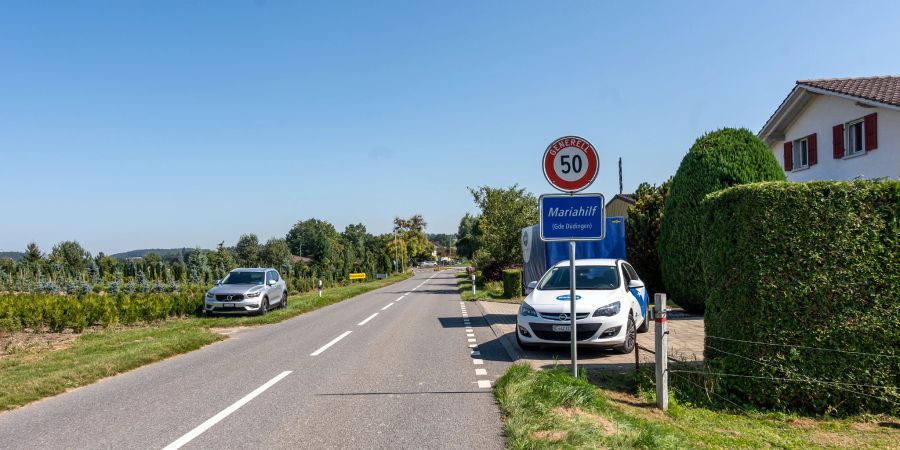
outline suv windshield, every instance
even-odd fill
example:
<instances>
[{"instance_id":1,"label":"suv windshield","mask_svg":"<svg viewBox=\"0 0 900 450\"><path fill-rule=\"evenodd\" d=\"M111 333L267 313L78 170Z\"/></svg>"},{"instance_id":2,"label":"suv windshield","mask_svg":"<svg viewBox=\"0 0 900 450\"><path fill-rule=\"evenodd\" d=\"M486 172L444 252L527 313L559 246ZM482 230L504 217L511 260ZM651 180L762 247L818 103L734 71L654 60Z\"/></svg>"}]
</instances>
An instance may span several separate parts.
<instances>
[{"instance_id":1,"label":"suv windshield","mask_svg":"<svg viewBox=\"0 0 900 450\"><path fill-rule=\"evenodd\" d=\"M576 266L576 289L581 290L611 290L617 288L619 284L617 272L615 266ZM549 273L545 275L538 287L539 290L563 290L570 289L570 267L553 267Z\"/></svg>"},{"instance_id":2,"label":"suv windshield","mask_svg":"<svg viewBox=\"0 0 900 450\"><path fill-rule=\"evenodd\" d=\"M222 282L222 284L251 284L262 285L264 282L265 273L256 271L240 271L238 272L231 272Z\"/></svg>"}]
</instances>

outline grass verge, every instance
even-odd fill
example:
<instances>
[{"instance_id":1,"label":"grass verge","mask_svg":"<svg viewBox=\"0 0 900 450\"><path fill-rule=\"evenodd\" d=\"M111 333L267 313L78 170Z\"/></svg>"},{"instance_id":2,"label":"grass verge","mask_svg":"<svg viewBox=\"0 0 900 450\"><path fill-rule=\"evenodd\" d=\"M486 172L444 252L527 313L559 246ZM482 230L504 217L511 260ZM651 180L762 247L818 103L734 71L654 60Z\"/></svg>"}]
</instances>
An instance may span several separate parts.
<instances>
[{"instance_id":1,"label":"grass verge","mask_svg":"<svg viewBox=\"0 0 900 450\"><path fill-rule=\"evenodd\" d=\"M780 413L744 411L739 412L710 409L680 403L672 398L668 414L654 409L650 393L627 392L635 386L633 372L617 373L604 370L600 375L592 374L590 383L585 375L575 380L564 368L536 371L524 364L515 364L497 382L494 393L504 414L504 426L508 447L513 449L554 448L709 448L895 448L900 439L900 432L896 419L885 417L861 417L844 419L812 418Z\"/></svg>"},{"instance_id":2,"label":"grass verge","mask_svg":"<svg viewBox=\"0 0 900 450\"><path fill-rule=\"evenodd\" d=\"M517 304L522 302L522 298L515 298L511 299L504 296L502 281L489 281L484 283L479 275L476 275L476 289L474 293L472 291L471 275L464 273L457 273L457 283L461 299L465 301L490 301L508 303L515 303Z\"/></svg>"},{"instance_id":3,"label":"grass verge","mask_svg":"<svg viewBox=\"0 0 900 450\"><path fill-rule=\"evenodd\" d=\"M226 337L209 330L213 327L226 327L259 325L277 322L410 278L413 274L407 273L380 280L324 290L321 299L316 292L290 296L287 309L275 310L264 316L171 319L155 324L125 328L114 328L81 334L65 348L56 350L22 351L0 358L0 411L8 410L88 384L175 355L188 352Z\"/></svg>"}]
</instances>

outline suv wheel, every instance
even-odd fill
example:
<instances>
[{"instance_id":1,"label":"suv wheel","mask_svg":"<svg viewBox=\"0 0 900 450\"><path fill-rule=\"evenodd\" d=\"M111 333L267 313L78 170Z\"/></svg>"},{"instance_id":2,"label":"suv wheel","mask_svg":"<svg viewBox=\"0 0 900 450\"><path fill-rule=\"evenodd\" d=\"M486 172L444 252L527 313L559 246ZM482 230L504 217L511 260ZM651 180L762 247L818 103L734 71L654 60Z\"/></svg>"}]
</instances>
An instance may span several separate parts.
<instances>
[{"instance_id":1,"label":"suv wheel","mask_svg":"<svg viewBox=\"0 0 900 450\"><path fill-rule=\"evenodd\" d=\"M269 308L269 302L268 297L264 297L259 309L258 314L258 315L262 316L266 314L268 312Z\"/></svg>"},{"instance_id":2,"label":"suv wheel","mask_svg":"<svg viewBox=\"0 0 900 450\"><path fill-rule=\"evenodd\" d=\"M615 349L617 352L623 354L631 353L634 349L636 341L636 333L634 321L633 314L629 313L625 339L625 342Z\"/></svg>"},{"instance_id":3,"label":"suv wheel","mask_svg":"<svg viewBox=\"0 0 900 450\"><path fill-rule=\"evenodd\" d=\"M285 309L287 308L288 302L288 292L284 291L282 295L280 306L280 308Z\"/></svg>"}]
</instances>

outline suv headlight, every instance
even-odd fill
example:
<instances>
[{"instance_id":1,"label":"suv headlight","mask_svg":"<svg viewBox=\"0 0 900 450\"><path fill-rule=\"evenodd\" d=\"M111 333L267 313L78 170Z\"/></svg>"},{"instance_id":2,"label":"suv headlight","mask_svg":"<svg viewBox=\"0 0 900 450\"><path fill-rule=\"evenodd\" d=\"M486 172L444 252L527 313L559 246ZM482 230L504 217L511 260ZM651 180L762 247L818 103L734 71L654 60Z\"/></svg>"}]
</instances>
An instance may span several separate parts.
<instances>
[{"instance_id":1,"label":"suv headlight","mask_svg":"<svg viewBox=\"0 0 900 450\"><path fill-rule=\"evenodd\" d=\"M210 299L214 299L216 295L211 292L207 292L206 294L206 298Z\"/></svg>"},{"instance_id":2,"label":"suv headlight","mask_svg":"<svg viewBox=\"0 0 900 450\"><path fill-rule=\"evenodd\" d=\"M537 314L535 310L531 307L525 303L522 303L520 307L520 314L523 316L532 316L537 317Z\"/></svg>"},{"instance_id":3,"label":"suv headlight","mask_svg":"<svg viewBox=\"0 0 900 450\"><path fill-rule=\"evenodd\" d=\"M610 304L603 307L597 309L593 314L594 317L603 316L613 316L619 313L621 305L619 301Z\"/></svg>"},{"instance_id":4,"label":"suv headlight","mask_svg":"<svg viewBox=\"0 0 900 450\"><path fill-rule=\"evenodd\" d=\"M262 293L259 291L255 292L253 292L245 294L246 299L247 298L252 298L257 297Z\"/></svg>"}]
</instances>

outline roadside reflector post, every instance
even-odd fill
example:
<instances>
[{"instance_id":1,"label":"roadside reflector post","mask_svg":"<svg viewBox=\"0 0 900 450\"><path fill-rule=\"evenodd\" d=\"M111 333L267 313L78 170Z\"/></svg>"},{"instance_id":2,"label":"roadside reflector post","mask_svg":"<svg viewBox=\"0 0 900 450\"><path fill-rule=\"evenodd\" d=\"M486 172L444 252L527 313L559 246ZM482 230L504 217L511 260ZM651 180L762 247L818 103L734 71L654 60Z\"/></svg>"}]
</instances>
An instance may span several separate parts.
<instances>
[{"instance_id":1,"label":"roadside reflector post","mask_svg":"<svg viewBox=\"0 0 900 450\"><path fill-rule=\"evenodd\" d=\"M668 385L667 356L667 335L666 294L654 294L655 348L655 369L656 391L656 404L658 408L664 411L668 410Z\"/></svg>"},{"instance_id":2,"label":"roadside reflector post","mask_svg":"<svg viewBox=\"0 0 900 450\"><path fill-rule=\"evenodd\" d=\"M576 321L577 314L576 309L576 275L575 271L576 251L576 240L569 241L570 247L570 316L571 329L570 331L571 349L571 361L573 377L578 378L577 355L577 344Z\"/></svg>"},{"instance_id":3,"label":"roadside reflector post","mask_svg":"<svg viewBox=\"0 0 900 450\"><path fill-rule=\"evenodd\" d=\"M473 296L477 295L476 294L476 276L473 271L471 276L472 292Z\"/></svg>"},{"instance_id":4,"label":"roadside reflector post","mask_svg":"<svg viewBox=\"0 0 900 450\"><path fill-rule=\"evenodd\" d=\"M323 286L323 282L320 278L318 281L318 296L320 297L322 296Z\"/></svg>"}]
</instances>

